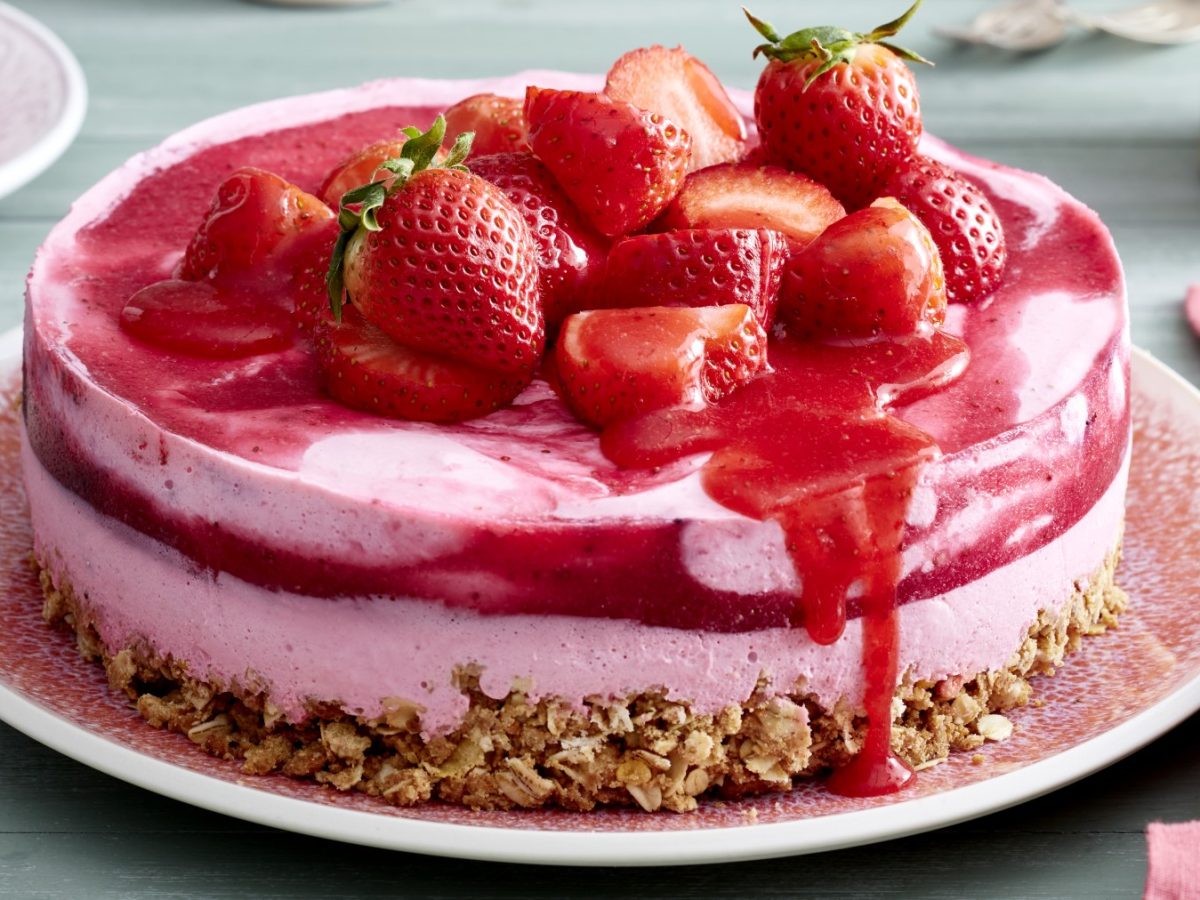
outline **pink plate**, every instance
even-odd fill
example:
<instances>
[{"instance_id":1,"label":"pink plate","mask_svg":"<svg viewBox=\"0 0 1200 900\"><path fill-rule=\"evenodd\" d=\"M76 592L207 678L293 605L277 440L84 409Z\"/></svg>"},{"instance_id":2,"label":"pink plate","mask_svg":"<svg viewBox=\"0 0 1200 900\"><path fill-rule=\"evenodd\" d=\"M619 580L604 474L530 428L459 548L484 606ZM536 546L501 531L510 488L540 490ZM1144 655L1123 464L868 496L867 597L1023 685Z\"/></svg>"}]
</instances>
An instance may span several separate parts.
<instances>
[{"instance_id":1,"label":"pink plate","mask_svg":"<svg viewBox=\"0 0 1200 900\"><path fill-rule=\"evenodd\" d=\"M1172 728L1200 706L1200 560L1193 551L1200 543L1200 393L1146 353L1134 352L1135 457L1130 482L1125 554L1119 578L1133 600L1119 630L1089 641L1055 677L1038 679L1035 695L1046 703L1013 713L1016 731L1008 741L985 746L981 765L963 753L922 773L916 788L891 797L855 800L831 796L818 785L806 785L789 794L736 802L712 802L687 815L628 812L476 812L437 803L414 809L395 809L368 798L278 776L248 777L235 764L210 757L179 735L156 730L142 721L124 698L109 693L101 668L82 661L67 635L49 630L40 620L41 597L27 561L31 540L17 463L16 361L20 335L13 332L0 338L0 623L0 718L35 739L94 768L175 799L258 823L355 843L438 855L521 862L599 865L686 864L772 857L864 844L945 826L1025 801L1077 780L1127 755Z\"/></svg>"}]
</instances>

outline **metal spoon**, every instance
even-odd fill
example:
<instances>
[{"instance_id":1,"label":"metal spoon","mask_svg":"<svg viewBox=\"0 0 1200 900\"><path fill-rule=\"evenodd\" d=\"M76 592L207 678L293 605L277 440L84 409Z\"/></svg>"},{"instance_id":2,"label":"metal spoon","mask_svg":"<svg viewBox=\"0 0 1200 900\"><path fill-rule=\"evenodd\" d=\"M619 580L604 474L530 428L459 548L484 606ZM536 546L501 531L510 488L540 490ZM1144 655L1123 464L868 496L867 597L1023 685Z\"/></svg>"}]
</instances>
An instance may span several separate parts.
<instances>
[{"instance_id":1,"label":"metal spoon","mask_svg":"<svg viewBox=\"0 0 1200 900\"><path fill-rule=\"evenodd\" d=\"M1098 30L1123 38L1143 43L1162 44L1180 44L1200 40L1200 0L1154 0L1148 3L1104 15L1089 15L1073 11L1069 12L1070 18L1082 26Z\"/></svg>"},{"instance_id":2,"label":"metal spoon","mask_svg":"<svg viewBox=\"0 0 1200 900\"><path fill-rule=\"evenodd\" d=\"M942 36L967 43L987 45L1013 51L1026 52L1045 49L1061 43L1067 36L1069 18L1060 0L1015 0L1004 5L981 13L964 29L936 28L935 32Z\"/></svg>"}]
</instances>

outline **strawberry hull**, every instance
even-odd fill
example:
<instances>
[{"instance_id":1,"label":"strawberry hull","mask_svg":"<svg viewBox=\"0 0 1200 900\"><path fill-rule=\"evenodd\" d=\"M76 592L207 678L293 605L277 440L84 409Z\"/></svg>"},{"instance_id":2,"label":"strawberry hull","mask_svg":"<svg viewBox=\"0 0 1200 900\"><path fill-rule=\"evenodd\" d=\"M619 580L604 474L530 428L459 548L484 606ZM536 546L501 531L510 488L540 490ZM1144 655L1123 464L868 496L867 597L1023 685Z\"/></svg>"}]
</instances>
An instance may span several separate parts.
<instances>
[{"instance_id":1,"label":"strawberry hull","mask_svg":"<svg viewBox=\"0 0 1200 900\"><path fill-rule=\"evenodd\" d=\"M134 291L170 275L219 182L239 165L258 165L313 191L332 167L359 147L410 123L425 124L439 108L473 90L418 82L375 85L308 103L281 101L263 113L208 122L116 173L83 198L43 246L30 279L26 342L26 419L30 448L53 479L98 511L184 554L199 571L227 573L254 585L323 599L383 594L501 615L528 614L623 619L679 628L739 632L789 624L796 585L778 526L740 516L705 496L694 457L652 473L618 469L602 456L595 433L576 422L543 382L535 382L510 408L455 427L386 421L344 408L321 394L312 357L300 344L245 360L205 360L168 353L126 338L117 315ZM933 435L943 453L921 471L902 541L901 604L945 593L1047 546L1083 518L1119 477L1128 444L1128 359L1122 274L1109 238L1096 216L1040 178L980 163L928 140L923 149L984 184L1006 228L1010 253L1005 285L983 305L951 307L947 328L973 348L973 361L962 379L947 390L899 409L901 417ZM540 83L586 88L582 80L544 76ZM396 106L406 90L423 97L419 107ZM1055 339L1066 332L1077 338L1065 353ZM522 77L494 90L518 95Z\"/></svg>"}]
</instances>

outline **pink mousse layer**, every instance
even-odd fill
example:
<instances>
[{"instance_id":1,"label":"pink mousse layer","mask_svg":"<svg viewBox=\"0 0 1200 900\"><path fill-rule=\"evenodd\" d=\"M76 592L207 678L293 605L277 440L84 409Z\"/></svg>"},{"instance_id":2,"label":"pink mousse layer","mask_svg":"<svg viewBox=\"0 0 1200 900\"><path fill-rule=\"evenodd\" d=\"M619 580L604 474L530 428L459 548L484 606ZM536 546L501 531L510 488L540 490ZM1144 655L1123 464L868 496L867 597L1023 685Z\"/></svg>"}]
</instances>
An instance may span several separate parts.
<instances>
[{"instance_id":1,"label":"pink mousse layer","mask_svg":"<svg viewBox=\"0 0 1200 900\"><path fill-rule=\"evenodd\" d=\"M187 359L131 340L118 329L117 313L133 291L170 273L220 180L237 165L259 164L314 190L329 167L355 148L480 90L519 95L527 83L595 88L596 78L539 71L487 82L389 81L237 111L191 128L130 162L83 196L40 249L27 289L25 414L32 451L54 478L95 508L180 551L197 569L226 573L267 588L328 598L387 594L484 612L628 618L650 624L732 631L769 628L789 621L804 574L793 571L778 526L745 518L713 502L699 486L697 457L653 473L619 470L601 456L594 433L574 420L543 382L535 382L510 409L455 427L388 421L342 408L318 391L311 354L302 346L234 362ZM1042 178L973 159L928 138L924 148L975 178L992 196L1006 228L1011 256L1003 287L984 304L952 308L948 328L970 344L973 363L952 388L899 412L937 439L945 455L924 469L906 527L901 603L943 595L1046 545L1078 522L1117 479L1128 445L1128 355L1124 284L1111 239L1096 215Z\"/></svg>"},{"instance_id":2,"label":"pink mousse layer","mask_svg":"<svg viewBox=\"0 0 1200 900\"><path fill-rule=\"evenodd\" d=\"M857 706L863 690L861 619L852 621L836 644L821 646L810 640L803 629L781 628L739 633L706 633L608 619L559 616L493 616L416 601L375 597L324 599L267 590L230 576L198 573L177 552L103 516L48 475L24 443L23 452L38 552L57 578L69 578L76 592L85 595L105 645L116 650L139 638L180 661L199 679L266 686L271 700L293 721L304 719L306 700L335 700L354 715L379 716L384 698L408 698L424 707L422 722L425 733L442 733L459 723L467 702L450 681L457 664L475 663L482 667L481 689L498 699L518 685L535 698L550 694L577 705L590 696L621 696L659 686L701 714L746 700L764 672L781 692L802 681L829 708L841 698ZM900 612L899 670L921 678L936 679L1004 667L1041 609L1057 609L1101 564L1118 537L1123 515L1127 464L1097 503L1076 524L1038 550L946 594L904 605Z\"/></svg>"}]
</instances>

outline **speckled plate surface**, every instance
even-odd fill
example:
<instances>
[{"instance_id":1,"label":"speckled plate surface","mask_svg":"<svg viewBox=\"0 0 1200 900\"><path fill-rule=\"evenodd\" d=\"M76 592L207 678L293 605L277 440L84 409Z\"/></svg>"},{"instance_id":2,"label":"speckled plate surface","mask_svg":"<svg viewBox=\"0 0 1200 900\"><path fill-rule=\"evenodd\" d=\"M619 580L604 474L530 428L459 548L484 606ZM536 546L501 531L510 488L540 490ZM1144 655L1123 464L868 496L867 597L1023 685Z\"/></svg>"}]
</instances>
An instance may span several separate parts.
<instances>
[{"instance_id":1,"label":"speckled plate surface","mask_svg":"<svg viewBox=\"0 0 1200 900\"><path fill-rule=\"evenodd\" d=\"M284 829L367 845L441 855L506 861L591 865L640 865L715 862L814 852L893 838L956 823L1031 799L1090 774L1155 739L1200 707L1200 559L1193 551L1200 543L1200 393L1144 352L1134 352L1135 446L1121 582L1133 599L1118 631L1088 641L1055 677L1035 680L1036 695L1046 703L1010 714L1017 729L1008 741L983 747L981 765L964 753L922 773L915 788L890 797L858 800L835 797L813 784L784 796L706 805L693 814L476 812L440 804L400 811L366 798L281 777L244 777L236 763L213 759L179 735L158 731L142 721L124 699L109 692L101 668L81 661L70 638L42 624L40 592L27 563L31 540L16 458L19 334L0 337L0 714L0 718L52 748L118 778L194 805Z\"/></svg>"},{"instance_id":2,"label":"speckled plate surface","mask_svg":"<svg viewBox=\"0 0 1200 900\"><path fill-rule=\"evenodd\" d=\"M4 117L0 129L0 197L7 195L38 175L60 156L77 134L84 118L87 96L85 79L77 61L64 44L40 22L0 1L0 109Z\"/></svg>"}]
</instances>

